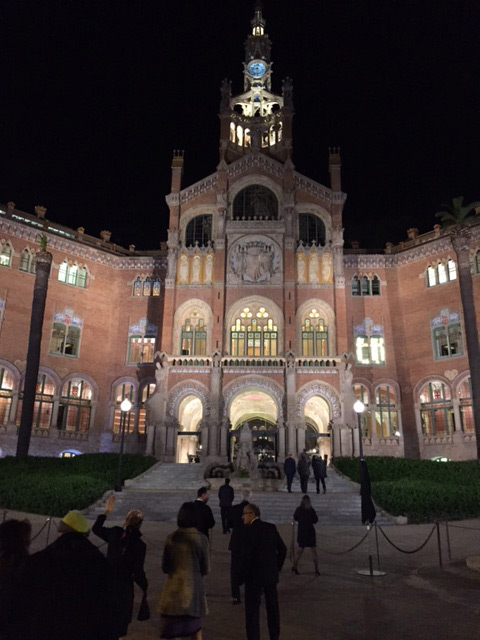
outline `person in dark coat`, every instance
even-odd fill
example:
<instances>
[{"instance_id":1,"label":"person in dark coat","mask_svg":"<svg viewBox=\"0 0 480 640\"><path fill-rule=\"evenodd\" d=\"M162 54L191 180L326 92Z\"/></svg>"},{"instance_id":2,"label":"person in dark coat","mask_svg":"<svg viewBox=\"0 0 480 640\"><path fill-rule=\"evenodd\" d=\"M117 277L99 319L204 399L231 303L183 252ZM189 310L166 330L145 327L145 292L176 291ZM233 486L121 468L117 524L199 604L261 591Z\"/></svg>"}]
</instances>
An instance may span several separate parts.
<instances>
[{"instance_id":1,"label":"person in dark coat","mask_svg":"<svg viewBox=\"0 0 480 640\"><path fill-rule=\"evenodd\" d=\"M240 586L242 582L242 538L244 529L243 518L243 508L248 505L251 499L251 490L245 489L242 493L242 502L231 507L228 516L228 525L231 530L231 535L228 548L231 553L231 570L230 574L231 580L231 586L232 604L241 604Z\"/></svg>"},{"instance_id":2,"label":"person in dark coat","mask_svg":"<svg viewBox=\"0 0 480 640\"><path fill-rule=\"evenodd\" d=\"M305 548L310 548L311 550L316 575L320 575L318 564L318 559L316 547L316 534L314 526L318 521L318 517L312 506L308 495L304 495L299 506L294 513L294 521L298 523L297 542L298 548L295 554L294 561L292 568L293 573L298 574L298 564Z\"/></svg>"},{"instance_id":3,"label":"person in dark coat","mask_svg":"<svg viewBox=\"0 0 480 640\"><path fill-rule=\"evenodd\" d=\"M226 477L224 484L219 488L218 495L221 514L223 533L226 534L230 532L228 524L228 514L233 502L234 498L234 489L230 485L230 478Z\"/></svg>"},{"instance_id":4,"label":"person in dark coat","mask_svg":"<svg viewBox=\"0 0 480 640\"><path fill-rule=\"evenodd\" d=\"M20 579L22 594L18 606L26 624L24 640L118 640L117 626L118 610L115 600L115 579L111 566L102 554L87 538L90 524L82 514L70 511L60 522L58 527L59 537L44 549L28 557Z\"/></svg>"},{"instance_id":5,"label":"person in dark coat","mask_svg":"<svg viewBox=\"0 0 480 640\"><path fill-rule=\"evenodd\" d=\"M209 532L215 525L214 517L211 509L207 504L209 497L209 488L204 486L197 490L197 499L193 502L197 520L197 529L209 538Z\"/></svg>"},{"instance_id":6,"label":"person in dark coat","mask_svg":"<svg viewBox=\"0 0 480 640\"><path fill-rule=\"evenodd\" d=\"M305 448L301 454L300 454L297 466L297 470L300 477L301 491L305 494L308 490L308 482L310 474L310 459Z\"/></svg>"},{"instance_id":7,"label":"person in dark coat","mask_svg":"<svg viewBox=\"0 0 480 640\"><path fill-rule=\"evenodd\" d=\"M292 484L294 476L296 472L296 464L294 459L291 453L289 453L284 462L284 472L287 479L287 486L288 492L292 492Z\"/></svg>"},{"instance_id":8,"label":"person in dark coat","mask_svg":"<svg viewBox=\"0 0 480 640\"><path fill-rule=\"evenodd\" d=\"M260 511L257 505L250 503L243 509L243 520L245 528L242 544L243 566L245 585L245 609L247 640L260 640L259 611L262 591L265 596L267 618L270 640L279 640L280 634L280 616L277 589L279 574L282 568L286 557L287 549L275 526L260 520Z\"/></svg>"},{"instance_id":9,"label":"person in dark coat","mask_svg":"<svg viewBox=\"0 0 480 640\"><path fill-rule=\"evenodd\" d=\"M118 638L122 639L126 636L129 624L132 620L134 597L134 582L138 585L146 597L148 582L144 570L144 566L146 551L146 545L141 539L140 527L143 521L143 514L137 510L130 510L126 518L124 527L117 526L111 527L104 526L107 517L113 509L115 504L115 496L111 495L107 501L104 515L98 516L92 528L93 533L108 543L106 556L108 561L114 569L117 583L117 600L120 609L118 623Z\"/></svg>"},{"instance_id":10,"label":"person in dark coat","mask_svg":"<svg viewBox=\"0 0 480 640\"><path fill-rule=\"evenodd\" d=\"M19 578L28 555L31 535L31 523L27 520L21 520L10 519L0 524L0 640L22 640L25 636L22 626L22 613L16 605L22 597L19 582Z\"/></svg>"},{"instance_id":11,"label":"person in dark coat","mask_svg":"<svg viewBox=\"0 0 480 640\"><path fill-rule=\"evenodd\" d=\"M326 468L325 463L321 456L314 455L312 461L312 468L316 483L316 491L318 495L320 491L319 489L320 481L323 488L323 493L326 494L326 486L325 482L326 474Z\"/></svg>"}]
</instances>

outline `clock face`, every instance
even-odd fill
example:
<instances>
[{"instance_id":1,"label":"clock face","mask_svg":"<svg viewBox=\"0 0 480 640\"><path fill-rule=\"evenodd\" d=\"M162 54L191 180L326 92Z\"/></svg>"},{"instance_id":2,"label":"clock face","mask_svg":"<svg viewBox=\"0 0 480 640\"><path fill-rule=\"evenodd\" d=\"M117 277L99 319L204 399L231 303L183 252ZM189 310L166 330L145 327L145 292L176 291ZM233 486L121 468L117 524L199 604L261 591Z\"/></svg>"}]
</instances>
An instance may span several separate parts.
<instances>
[{"instance_id":1,"label":"clock face","mask_svg":"<svg viewBox=\"0 0 480 640\"><path fill-rule=\"evenodd\" d=\"M247 69L250 75L254 77L260 77L265 74L266 70L266 65L264 62L258 61L253 61L248 65Z\"/></svg>"}]
</instances>

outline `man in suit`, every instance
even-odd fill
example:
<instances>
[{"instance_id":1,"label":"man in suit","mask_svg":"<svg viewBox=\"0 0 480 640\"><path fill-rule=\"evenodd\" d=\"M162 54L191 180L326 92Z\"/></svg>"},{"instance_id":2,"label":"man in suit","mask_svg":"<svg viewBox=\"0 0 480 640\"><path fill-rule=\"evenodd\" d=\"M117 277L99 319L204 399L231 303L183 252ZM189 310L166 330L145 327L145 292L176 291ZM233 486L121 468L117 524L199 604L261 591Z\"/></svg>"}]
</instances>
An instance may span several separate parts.
<instances>
[{"instance_id":1,"label":"man in suit","mask_svg":"<svg viewBox=\"0 0 480 640\"><path fill-rule=\"evenodd\" d=\"M194 502L197 523L196 528L210 538L209 534L210 530L215 526L215 522L211 508L207 504L209 497L209 488L204 486L197 490L197 498Z\"/></svg>"},{"instance_id":2,"label":"man in suit","mask_svg":"<svg viewBox=\"0 0 480 640\"><path fill-rule=\"evenodd\" d=\"M226 477L224 484L219 489L218 493L220 510L221 510L221 515L223 532L224 534L229 533L230 530L228 524L228 514L233 502L234 498L234 489L230 485L230 478Z\"/></svg>"},{"instance_id":3,"label":"man in suit","mask_svg":"<svg viewBox=\"0 0 480 640\"><path fill-rule=\"evenodd\" d=\"M231 508L228 515L228 526L232 531L228 548L231 552L231 584L232 604L241 604L240 587L242 580L242 540L244 528L243 519L243 511L245 506L248 505L251 499L251 492L248 488L242 491L242 501Z\"/></svg>"},{"instance_id":4,"label":"man in suit","mask_svg":"<svg viewBox=\"0 0 480 640\"><path fill-rule=\"evenodd\" d=\"M245 609L247 640L260 640L259 614L261 594L264 593L265 599L270 640L279 640L280 634L280 617L277 590L277 585L280 571L286 558L287 549L274 524L264 522L260 520L260 510L256 505L249 503L244 507L242 516L245 528L242 544L243 567L245 582Z\"/></svg>"},{"instance_id":5,"label":"man in suit","mask_svg":"<svg viewBox=\"0 0 480 640\"><path fill-rule=\"evenodd\" d=\"M287 486L288 492L292 492L291 488L294 476L296 472L296 463L291 453L290 452L284 462L284 472L287 479Z\"/></svg>"}]
</instances>

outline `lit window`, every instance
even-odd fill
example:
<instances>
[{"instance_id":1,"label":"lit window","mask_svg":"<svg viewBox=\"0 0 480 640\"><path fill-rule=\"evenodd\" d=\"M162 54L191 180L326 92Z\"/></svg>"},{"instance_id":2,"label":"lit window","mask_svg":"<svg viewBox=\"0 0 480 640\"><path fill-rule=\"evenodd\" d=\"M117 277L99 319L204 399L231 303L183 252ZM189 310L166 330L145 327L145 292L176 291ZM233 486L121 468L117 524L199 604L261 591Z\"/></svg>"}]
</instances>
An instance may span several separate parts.
<instances>
[{"instance_id":1,"label":"lit window","mask_svg":"<svg viewBox=\"0 0 480 640\"><path fill-rule=\"evenodd\" d=\"M35 273L36 269L35 263L35 259L30 250L26 248L20 253L19 270L29 273Z\"/></svg>"},{"instance_id":2,"label":"lit window","mask_svg":"<svg viewBox=\"0 0 480 640\"><path fill-rule=\"evenodd\" d=\"M135 335L129 337L128 364L134 364L151 363L154 361L155 345L155 337L151 336L133 336Z\"/></svg>"},{"instance_id":3,"label":"lit window","mask_svg":"<svg viewBox=\"0 0 480 640\"><path fill-rule=\"evenodd\" d=\"M398 430L398 413L395 407L395 394L389 385L381 385L376 391L375 421L376 427L376 435L379 437L386 437L394 435Z\"/></svg>"},{"instance_id":4,"label":"lit window","mask_svg":"<svg viewBox=\"0 0 480 640\"><path fill-rule=\"evenodd\" d=\"M11 245L8 243L2 243L0 247L0 266L5 266L10 267L12 262L12 254L13 254Z\"/></svg>"},{"instance_id":5,"label":"lit window","mask_svg":"<svg viewBox=\"0 0 480 640\"><path fill-rule=\"evenodd\" d=\"M80 337L81 331L79 327L72 326L64 323L54 322L51 335L50 350L51 354L74 357L78 357Z\"/></svg>"},{"instance_id":6,"label":"lit window","mask_svg":"<svg viewBox=\"0 0 480 640\"><path fill-rule=\"evenodd\" d=\"M12 374L6 368L0 367L0 425L6 425L9 420L13 394L14 380Z\"/></svg>"},{"instance_id":7,"label":"lit window","mask_svg":"<svg viewBox=\"0 0 480 640\"><path fill-rule=\"evenodd\" d=\"M361 414L361 422L362 432L363 436L368 437L371 435L371 410L369 406L369 394L368 390L364 385L360 384L354 384L353 386L355 395L357 399L361 401L364 405L365 409Z\"/></svg>"},{"instance_id":8,"label":"lit window","mask_svg":"<svg viewBox=\"0 0 480 640\"><path fill-rule=\"evenodd\" d=\"M141 392L141 404L139 409L138 430L138 434L145 434L146 430L146 404L148 400L153 394L155 391L156 386L155 383L147 383L143 388Z\"/></svg>"},{"instance_id":9,"label":"lit window","mask_svg":"<svg viewBox=\"0 0 480 640\"><path fill-rule=\"evenodd\" d=\"M384 338L381 336L357 336L355 340L355 350L357 363L367 365L381 365L385 364L385 359Z\"/></svg>"},{"instance_id":10,"label":"lit window","mask_svg":"<svg viewBox=\"0 0 480 640\"><path fill-rule=\"evenodd\" d=\"M131 402L133 408L134 400L134 386L130 383L126 383L117 386L115 393L115 405L113 421L113 433L118 434L121 432L122 418L122 413L120 406L123 400L127 399ZM135 412L131 410L125 413L125 422L124 433L127 434L134 432Z\"/></svg>"},{"instance_id":11,"label":"lit window","mask_svg":"<svg viewBox=\"0 0 480 640\"><path fill-rule=\"evenodd\" d=\"M442 381L431 381L424 386L420 393L420 407L422 430L423 434L427 436L442 436L449 435L454 429L453 407L450 390Z\"/></svg>"},{"instance_id":12,"label":"lit window","mask_svg":"<svg viewBox=\"0 0 480 640\"><path fill-rule=\"evenodd\" d=\"M59 264L58 279L59 281L70 285L85 288L87 287L87 277L88 273L86 267L79 268L76 264L71 265L70 266L66 260Z\"/></svg>"},{"instance_id":13,"label":"lit window","mask_svg":"<svg viewBox=\"0 0 480 640\"><path fill-rule=\"evenodd\" d=\"M471 380L470 377L464 381L459 388L458 395L460 402L460 414L462 430L466 433L474 433L474 427L473 410L472 399Z\"/></svg>"},{"instance_id":14,"label":"lit window","mask_svg":"<svg viewBox=\"0 0 480 640\"><path fill-rule=\"evenodd\" d=\"M57 423L57 429L72 432L85 433L89 431L92 404L92 390L89 384L84 380L79 378L68 381L63 387L61 395Z\"/></svg>"},{"instance_id":15,"label":"lit window","mask_svg":"<svg viewBox=\"0 0 480 640\"><path fill-rule=\"evenodd\" d=\"M463 345L461 328L460 323L460 317L458 313L453 313L448 309L442 309L439 315L431 320L431 324L434 355L435 359L445 358L459 355L463 355Z\"/></svg>"},{"instance_id":16,"label":"lit window","mask_svg":"<svg viewBox=\"0 0 480 640\"><path fill-rule=\"evenodd\" d=\"M55 385L52 379L45 374L41 373L38 376L35 396L33 420L32 423L33 428L45 430L50 428L53 412L53 408L55 392ZM17 416L16 420L17 426L20 425L23 402L23 387L17 407Z\"/></svg>"},{"instance_id":17,"label":"lit window","mask_svg":"<svg viewBox=\"0 0 480 640\"><path fill-rule=\"evenodd\" d=\"M278 328L270 317L265 307L262 306L255 310L245 307L230 329L230 354L236 356L269 357L278 355ZM242 324L246 320L248 324Z\"/></svg>"},{"instance_id":18,"label":"lit window","mask_svg":"<svg viewBox=\"0 0 480 640\"><path fill-rule=\"evenodd\" d=\"M316 309L312 309L302 325L302 356L318 356L323 357L328 355L328 331L323 319L319 317L320 315Z\"/></svg>"},{"instance_id":19,"label":"lit window","mask_svg":"<svg viewBox=\"0 0 480 640\"><path fill-rule=\"evenodd\" d=\"M181 332L181 355L206 355L206 329L203 319L197 319L194 325L190 319L186 319Z\"/></svg>"},{"instance_id":20,"label":"lit window","mask_svg":"<svg viewBox=\"0 0 480 640\"><path fill-rule=\"evenodd\" d=\"M436 266L428 265L426 272L426 281L427 287L432 287L439 284L443 284L457 279L457 267L455 261L448 259L445 263L439 262Z\"/></svg>"}]
</instances>

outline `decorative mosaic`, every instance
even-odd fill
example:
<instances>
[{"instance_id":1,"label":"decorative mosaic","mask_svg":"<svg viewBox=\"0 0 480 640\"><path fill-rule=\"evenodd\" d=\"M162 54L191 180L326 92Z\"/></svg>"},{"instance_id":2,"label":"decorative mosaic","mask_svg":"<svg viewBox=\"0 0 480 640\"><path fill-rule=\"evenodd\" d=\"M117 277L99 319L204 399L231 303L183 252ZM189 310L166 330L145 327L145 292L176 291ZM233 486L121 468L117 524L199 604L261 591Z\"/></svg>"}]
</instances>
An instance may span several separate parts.
<instances>
[{"instance_id":1,"label":"decorative mosaic","mask_svg":"<svg viewBox=\"0 0 480 640\"><path fill-rule=\"evenodd\" d=\"M175 394L170 398L168 403L167 414L172 417L175 417L178 400L183 396L189 393L196 395L202 400L204 417L208 417L210 414L210 404L207 391L193 382L185 383L185 384L175 392Z\"/></svg>"},{"instance_id":2,"label":"decorative mosaic","mask_svg":"<svg viewBox=\"0 0 480 640\"><path fill-rule=\"evenodd\" d=\"M142 317L137 323L129 326L129 335L156 335L157 331L157 326L152 324L148 323L146 318Z\"/></svg>"},{"instance_id":3,"label":"decorative mosaic","mask_svg":"<svg viewBox=\"0 0 480 640\"><path fill-rule=\"evenodd\" d=\"M315 384L317 385L312 385L302 391L298 396L296 407L296 416L302 418L303 416L305 403L310 397L319 395L327 398L332 408L332 412L333 418L339 418L341 414L340 402L336 393L330 388L323 385Z\"/></svg>"},{"instance_id":4,"label":"decorative mosaic","mask_svg":"<svg viewBox=\"0 0 480 640\"><path fill-rule=\"evenodd\" d=\"M434 328L451 324L455 324L460 323L460 314L455 312L450 312L448 308L445 308L440 311L440 314L431 320L431 328Z\"/></svg>"},{"instance_id":5,"label":"decorative mosaic","mask_svg":"<svg viewBox=\"0 0 480 640\"><path fill-rule=\"evenodd\" d=\"M78 327L82 327L83 323L82 319L79 317L74 315L74 311L69 308L65 308L62 312L58 312L54 314L54 322L62 323L68 325L70 325Z\"/></svg>"},{"instance_id":6,"label":"decorative mosaic","mask_svg":"<svg viewBox=\"0 0 480 640\"><path fill-rule=\"evenodd\" d=\"M366 317L362 323L362 324L354 326L354 336L362 336L366 335L369 336L376 335L383 336L383 329L382 325L374 324L372 318Z\"/></svg>"}]
</instances>

